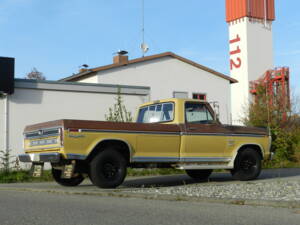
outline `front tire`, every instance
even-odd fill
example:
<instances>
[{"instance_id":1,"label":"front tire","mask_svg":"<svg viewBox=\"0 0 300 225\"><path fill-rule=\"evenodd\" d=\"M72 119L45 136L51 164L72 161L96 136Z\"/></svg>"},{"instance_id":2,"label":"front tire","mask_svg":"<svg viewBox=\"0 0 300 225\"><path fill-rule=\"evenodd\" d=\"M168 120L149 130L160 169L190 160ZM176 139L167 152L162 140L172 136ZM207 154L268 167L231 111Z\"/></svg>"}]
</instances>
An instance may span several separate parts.
<instances>
[{"instance_id":1,"label":"front tire","mask_svg":"<svg viewBox=\"0 0 300 225\"><path fill-rule=\"evenodd\" d=\"M188 174L191 178L199 180L207 180L211 174L213 170L209 169L207 170L186 170L187 176Z\"/></svg>"},{"instance_id":2,"label":"front tire","mask_svg":"<svg viewBox=\"0 0 300 225\"><path fill-rule=\"evenodd\" d=\"M63 186L76 186L80 184L84 179L83 175L82 174L78 174L74 177L68 179L62 178L61 179L62 171L63 170L59 170L52 168L52 175L55 181L59 184Z\"/></svg>"},{"instance_id":3,"label":"front tire","mask_svg":"<svg viewBox=\"0 0 300 225\"><path fill-rule=\"evenodd\" d=\"M124 180L127 173L127 167L126 169L127 164L125 159L122 154L113 148L108 148L98 154L92 161L90 167L90 177L93 184L101 188L115 188L121 184L122 184Z\"/></svg>"},{"instance_id":4,"label":"front tire","mask_svg":"<svg viewBox=\"0 0 300 225\"><path fill-rule=\"evenodd\" d=\"M233 170L231 170L231 173L234 179L244 181L256 179L259 175L261 171L261 161L262 161L261 157L257 151L251 148L247 148L242 151L242 152L238 153L238 155L235 161Z\"/></svg>"}]
</instances>

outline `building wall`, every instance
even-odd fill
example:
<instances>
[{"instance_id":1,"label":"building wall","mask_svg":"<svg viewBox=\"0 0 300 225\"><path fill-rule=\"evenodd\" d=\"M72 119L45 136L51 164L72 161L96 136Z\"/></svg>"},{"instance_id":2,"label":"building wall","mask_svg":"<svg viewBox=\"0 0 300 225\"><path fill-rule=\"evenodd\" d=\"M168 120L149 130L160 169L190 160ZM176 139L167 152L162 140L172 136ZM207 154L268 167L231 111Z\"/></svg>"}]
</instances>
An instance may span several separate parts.
<instances>
[{"instance_id":1,"label":"building wall","mask_svg":"<svg viewBox=\"0 0 300 225\"><path fill-rule=\"evenodd\" d=\"M77 81L79 82L84 83L100 83L98 81L98 77L96 76L90 76L92 77L85 78L81 80Z\"/></svg>"},{"instance_id":2,"label":"building wall","mask_svg":"<svg viewBox=\"0 0 300 225\"><path fill-rule=\"evenodd\" d=\"M192 93L206 93L208 101L218 101L220 108L220 118L223 123L230 123L230 83L229 81L214 75L208 72L195 67L172 57L167 57L159 58L159 59L127 65L123 67L114 68L107 71L101 71L97 73L99 83L123 84L130 85L145 85L151 87L151 100L169 98L173 97L173 91L188 92L189 98L192 98Z\"/></svg>"},{"instance_id":3,"label":"building wall","mask_svg":"<svg viewBox=\"0 0 300 225\"><path fill-rule=\"evenodd\" d=\"M5 125L4 118L5 114L4 116L4 110L5 104L4 106L5 102L4 99L0 98L0 150L4 150L4 142L5 144L4 135Z\"/></svg>"},{"instance_id":4,"label":"building wall","mask_svg":"<svg viewBox=\"0 0 300 225\"><path fill-rule=\"evenodd\" d=\"M230 70L231 77L239 81L239 82L231 85L232 118L234 124L241 124L240 120L244 115L249 103L250 98L249 87L249 82L256 80L264 74L268 70L273 68L272 32L272 22L267 22L265 27L264 21L255 19L243 18L229 23L229 38L233 43L229 43L230 49L230 63L231 67ZM238 36L240 40L236 40Z\"/></svg>"},{"instance_id":5,"label":"building wall","mask_svg":"<svg viewBox=\"0 0 300 225\"><path fill-rule=\"evenodd\" d=\"M108 112L109 107L113 106L118 91L118 87L113 85L82 85L50 83L33 83L21 81L17 81L15 84L16 87L14 95L9 96L9 148L14 156L22 153L22 134L25 126L28 125L48 121L62 119L102 120L105 120L105 116ZM121 87L121 92L123 96L124 103L129 111L134 113L139 105L149 100L148 96L149 92L149 88L145 87ZM0 100L1 125L0 140L3 147L4 134L3 111L3 100Z\"/></svg>"}]
</instances>

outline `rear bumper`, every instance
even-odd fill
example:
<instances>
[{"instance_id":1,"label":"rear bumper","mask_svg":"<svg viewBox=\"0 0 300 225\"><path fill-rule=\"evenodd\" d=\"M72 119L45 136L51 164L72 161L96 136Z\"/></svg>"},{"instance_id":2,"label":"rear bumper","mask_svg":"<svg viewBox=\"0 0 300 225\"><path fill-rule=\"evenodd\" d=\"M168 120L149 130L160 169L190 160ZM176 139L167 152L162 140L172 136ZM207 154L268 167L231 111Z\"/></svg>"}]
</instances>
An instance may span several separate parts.
<instances>
[{"instance_id":1,"label":"rear bumper","mask_svg":"<svg viewBox=\"0 0 300 225\"><path fill-rule=\"evenodd\" d=\"M62 158L60 153L31 153L29 154L22 154L18 156L19 160L22 162L28 163L35 162L45 162L56 163L60 162L61 158Z\"/></svg>"}]
</instances>

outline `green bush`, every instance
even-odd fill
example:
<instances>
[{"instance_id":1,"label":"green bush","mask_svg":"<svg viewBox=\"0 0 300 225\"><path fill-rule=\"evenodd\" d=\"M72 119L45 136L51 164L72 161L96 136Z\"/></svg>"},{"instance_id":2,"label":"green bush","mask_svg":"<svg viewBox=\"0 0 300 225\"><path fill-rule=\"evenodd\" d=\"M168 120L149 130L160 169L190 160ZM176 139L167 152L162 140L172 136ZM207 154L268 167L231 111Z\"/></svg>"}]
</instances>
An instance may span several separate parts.
<instances>
[{"instance_id":1,"label":"green bush","mask_svg":"<svg viewBox=\"0 0 300 225\"><path fill-rule=\"evenodd\" d=\"M131 112L128 112L125 105L124 106L123 99L121 94L121 90L119 87L118 90L117 97L115 98L116 102L113 106L114 107L110 107L109 110L108 114L105 114L105 117L107 121L120 122L132 122L133 119L132 116Z\"/></svg>"},{"instance_id":2,"label":"green bush","mask_svg":"<svg viewBox=\"0 0 300 225\"><path fill-rule=\"evenodd\" d=\"M277 127L271 130L272 134L272 139L273 139L271 148L274 153L275 151L275 160L278 161L286 160L293 161L295 152L298 142L297 137L297 133L294 131L289 131L285 129Z\"/></svg>"}]
</instances>

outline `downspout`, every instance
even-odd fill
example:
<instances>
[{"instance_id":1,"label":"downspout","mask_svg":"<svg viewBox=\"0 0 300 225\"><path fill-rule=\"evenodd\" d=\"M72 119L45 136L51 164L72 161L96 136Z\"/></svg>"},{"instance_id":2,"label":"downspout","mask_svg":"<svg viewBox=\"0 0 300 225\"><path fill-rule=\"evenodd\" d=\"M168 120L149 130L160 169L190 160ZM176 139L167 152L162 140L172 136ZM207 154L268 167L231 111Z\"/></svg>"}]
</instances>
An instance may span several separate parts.
<instances>
[{"instance_id":1,"label":"downspout","mask_svg":"<svg viewBox=\"0 0 300 225\"><path fill-rule=\"evenodd\" d=\"M9 113L8 115L9 111L9 101L8 103L9 99L8 94L4 94L5 98L4 96L4 150L7 154L9 151Z\"/></svg>"},{"instance_id":2,"label":"downspout","mask_svg":"<svg viewBox=\"0 0 300 225\"><path fill-rule=\"evenodd\" d=\"M265 0L264 3L264 22L266 28L267 26L267 0Z\"/></svg>"}]
</instances>

